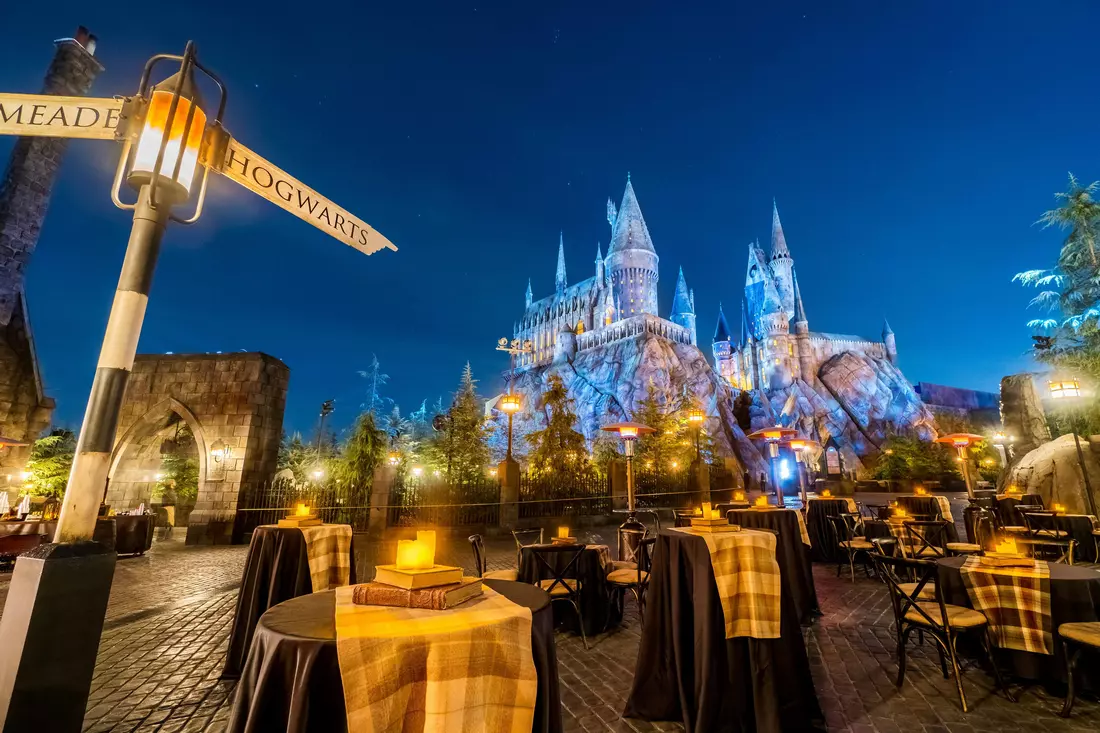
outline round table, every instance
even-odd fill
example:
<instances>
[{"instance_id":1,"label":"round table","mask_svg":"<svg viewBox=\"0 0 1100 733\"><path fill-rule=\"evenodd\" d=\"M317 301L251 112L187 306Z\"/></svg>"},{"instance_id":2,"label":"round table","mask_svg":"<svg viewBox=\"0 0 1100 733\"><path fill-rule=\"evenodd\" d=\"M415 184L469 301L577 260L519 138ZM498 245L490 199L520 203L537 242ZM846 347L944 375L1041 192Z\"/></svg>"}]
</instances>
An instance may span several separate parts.
<instances>
[{"instance_id":1,"label":"round table","mask_svg":"<svg viewBox=\"0 0 1100 733\"><path fill-rule=\"evenodd\" d=\"M814 560L825 562L837 562L841 555L835 534L828 517L852 512L846 498L812 498L807 501L807 509L806 518L807 530L811 540L811 555Z\"/></svg>"},{"instance_id":2,"label":"round table","mask_svg":"<svg viewBox=\"0 0 1100 733\"><path fill-rule=\"evenodd\" d=\"M789 509L755 510L756 509L734 510L729 513L731 523L753 529L768 529L778 534L776 554L784 584L789 589L791 601L800 622L804 624L809 623L817 616L822 615L817 598L809 547L802 540L797 510Z\"/></svg>"},{"instance_id":3,"label":"round table","mask_svg":"<svg viewBox=\"0 0 1100 733\"><path fill-rule=\"evenodd\" d=\"M227 731L231 733L267 733L271 731L290 733L336 733L346 730L346 712L336 646L335 617L335 592L330 590L289 600L272 607L259 619L248 657L235 693ZM555 733L562 730L561 711L552 615L548 594L540 589L520 583L498 580L484 580L485 585L532 611L532 652L538 680L533 733Z\"/></svg>"},{"instance_id":4,"label":"round table","mask_svg":"<svg viewBox=\"0 0 1100 733\"><path fill-rule=\"evenodd\" d=\"M1057 631L1059 625L1066 622L1100 621L1100 572L1088 568L1049 562L1052 628L1054 635L1054 654L1047 655L1014 650L996 650L1001 672L1009 672L1018 678L1043 682L1058 681L1065 683L1065 661ZM960 569L966 557L939 559L938 582L947 603L972 607ZM1079 689L1100 691L1100 668L1089 670L1087 664L1078 664Z\"/></svg>"},{"instance_id":5,"label":"round table","mask_svg":"<svg viewBox=\"0 0 1100 733\"><path fill-rule=\"evenodd\" d=\"M311 594L313 590L305 539L300 529L265 525L256 528L253 532L245 564L221 679L235 679L241 674L258 621L267 610L286 600ZM351 551L351 567L350 584L356 584L353 544Z\"/></svg>"},{"instance_id":6,"label":"round table","mask_svg":"<svg viewBox=\"0 0 1100 733\"><path fill-rule=\"evenodd\" d=\"M779 639L725 638L725 621L708 548L703 537L665 529L656 538L636 672L624 716L654 721L682 721L687 731L727 732L753 730L768 733L824 729L824 724L797 615L791 602L790 583L784 580L781 585Z\"/></svg>"},{"instance_id":7,"label":"round table","mask_svg":"<svg viewBox=\"0 0 1100 733\"><path fill-rule=\"evenodd\" d=\"M586 637L597 634L621 624L622 610L618 604L612 604L610 590L606 577L609 569L603 562L609 558L608 547L600 545L587 545L574 567L573 576L581 582L580 605ZM538 544L521 547L519 554L517 581L536 586L540 580L552 579L553 575L534 557ZM555 616L570 632L579 633L576 615L568 603L556 603L554 611ZM566 553L555 553L544 556L548 563L555 572L563 572L570 556Z\"/></svg>"}]
</instances>

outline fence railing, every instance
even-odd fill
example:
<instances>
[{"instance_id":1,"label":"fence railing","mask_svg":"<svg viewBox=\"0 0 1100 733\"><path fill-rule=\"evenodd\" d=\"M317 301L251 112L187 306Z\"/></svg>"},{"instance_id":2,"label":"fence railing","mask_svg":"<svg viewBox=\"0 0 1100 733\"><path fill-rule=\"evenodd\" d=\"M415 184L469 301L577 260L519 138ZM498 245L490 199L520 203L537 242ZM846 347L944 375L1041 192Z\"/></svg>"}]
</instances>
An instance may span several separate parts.
<instances>
[{"instance_id":1,"label":"fence railing","mask_svg":"<svg viewBox=\"0 0 1100 733\"><path fill-rule=\"evenodd\" d=\"M554 516L578 516L608 514L611 510L611 484L609 476L592 470L573 472L528 472L520 475L518 512L520 519Z\"/></svg>"},{"instance_id":2,"label":"fence railing","mask_svg":"<svg viewBox=\"0 0 1100 733\"><path fill-rule=\"evenodd\" d=\"M499 523L500 505L500 485L498 479L491 477L478 477L466 482L452 482L442 478L399 474L395 479L391 489L387 520L389 526L431 525L445 527L491 525Z\"/></svg>"},{"instance_id":3,"label":"fence railing","mask_svg":"<svg viewBox=\"0 0 1100 733\"><path fill-rule=\"evenodd\" d=\"M695 502L700 496L690 470L684 468L666 473L643 468L635 471L635 498L637 506L643 508L678 508L687 506Z\"/></svg>"},{"instance_id":4,"label":"fence railing","mask_svg":"<svg viewBox=\"0 0 1100 733\"><path fill-rule=\"evenodd\" d=\"M326 523L350 524L354 531L366 531L370 517L369 490L365 487L342 486L335 483L294 482L288 479L277 478L244 495L238 509L235 535L242 536L253 531L258 526L276 523L294 509L298 503L304 503Z\"/></svg>"}]
</instances>

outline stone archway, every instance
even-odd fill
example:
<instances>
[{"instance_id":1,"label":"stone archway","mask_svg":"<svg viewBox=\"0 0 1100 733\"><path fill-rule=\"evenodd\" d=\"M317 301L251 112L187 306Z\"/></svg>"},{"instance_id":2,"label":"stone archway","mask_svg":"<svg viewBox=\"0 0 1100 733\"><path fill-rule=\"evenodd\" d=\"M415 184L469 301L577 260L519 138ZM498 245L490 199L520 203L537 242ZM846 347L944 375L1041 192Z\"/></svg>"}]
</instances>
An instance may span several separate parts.
<instances>
[{"instance_id":1,"label":"stone archway","mask_svg":"<svg viewBox=\"0 0 1100 733\"><path fill-rule=\"evenodd\" d=\"M290 370L281 361L262 353L218 354L137 355L129 381L112 454L107 502L117 510L135 509L150 493L155 480L144 480L159 455L159 437L174 414L190 428L198 454L199 473L197 497L188 522L187 543L226 543L232 540L239 499L259 489L275 472Z\"/></svg>"}]
</instances>

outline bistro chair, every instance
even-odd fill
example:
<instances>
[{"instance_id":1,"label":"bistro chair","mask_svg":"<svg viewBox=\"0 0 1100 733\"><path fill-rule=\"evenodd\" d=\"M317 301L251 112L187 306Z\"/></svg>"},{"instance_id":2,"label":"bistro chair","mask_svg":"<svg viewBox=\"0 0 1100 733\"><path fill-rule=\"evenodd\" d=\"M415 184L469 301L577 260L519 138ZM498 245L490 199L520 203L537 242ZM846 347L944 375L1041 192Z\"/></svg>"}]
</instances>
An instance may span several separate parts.
<instances>
[{"instance_id":1,"label":"bistro chair","mask_svg":"<svg viewBox=\"0 0 1100 733\"><path fill-rule=\"evenodd\" d=\"M942 519L934 520L903 521L903 527L905 531L908 547L903 547L907 556L937 559L947 556L946 547L950 522Z\"/></svg>"},{"instance_id":2,"label":"bistro chair","mask_svg":"<svg viewBox=\"0 0 1100 733\"><path fill-rule=\"evenodd\" d=\"M606 576L611 592L617 595L621 608L625 601L625 594L628 589L634 596L638 607L640 623L644 625L645 594L649 584L650 568L653 547L656 542L656 537L650 537L642 540L637 553L639 563L632 569L619 569L613 570ZM605 629L609 622L611 606L609 604L608 620L605 624Z\"/></svg>"},{"instance_id":3,"label":"bistro chair","mask_svg":"<svg viewBox=\"0 0 1100 733\"><path fill-rule=\"evenodd\" d=\"M856 557L862 553L864 560L864 569L869 578L870 572L867 557L874 548L873 544L864 537L856 535L857 515L844 513L836 515L828 516L835 540L835 544L845 552L851 579L854 583L854 564ZM837 562L837 577L840 577L844 564L844 557Z\"/></svg>"},{"instance_id":4,"label":"bistro chair","mask_svg":"<svg viewBox=\"0 0 1100 733\"><path fill-rule=\"evenodd\" d=\"M982 554L994 536L994 522L992 512L984 508L980 508L975 518L973 527L974 535L974 542L947 542L945 546L947 551L954 555Z\"/></svg>"},{"instance_id":5,"label":"bistro chair","mask_svg":"<svg viewBox=\"0 0 1100 733\"><path fill-rule=\"evenodd\" d=\"M968 709L961 678L962 669L956 654L956 637L963 632L978 632L990 661L998 688L1002 689L1010 701L1016 702L1002 679L993 654L988 619L981 612L962 606L945 603L938 588L934 592L934 601L923 600L926 587L936 577L938 566L935 560L883 556L876 553L871 556L877 570L887 582L890 591L895 620L897 639L898 670L897 687L903 686L906 666L906 648L909 635L915 630L928 633L936 644L942 672L945 679L949 679L948 660L955 679L959 698L964 714ZM912 574L918 578L910 591L898 571L903 575Z\"/></svg>"},{"instance_id":6,"label":"bistro chair","mask_svg":"<svg viewBox=\"0 0 1100 733\"><path fill-rule=\"evenodd\" d=\"M903 557L899 541L892 537L883 537L870 540L875 549L875 554L886 558ZM918 592L918 582L912 580L913 572L907 571L910 580L900 583L902 590L911 595L917 595L919 600L935 601L935 582L926 583ZM887 579L876 570L876 576L884 583L888 585ZM919 631L921 643L923 643L923 635Z\"/></svg>"},{"instance_id":7,"label":"bistro chair","mask_svg":"<svg viewBox=\"0 0 1100 733\"><path fill-rule=\"evenodd\" d=\"M1057 515L1040 509L1036 511L1027 511L1022 514L1027 531L1016 538L1017 543L1029 546L1033 555L1048 558L1060 563L1073 564L1077 541L1070 539L1067 532L1057 527Z\"/></svg>"},{"instance_id":8,"label":"bistro chair","mask_svg":"<svg viewBox=\"0 0 1100 733\"><path fill-rule=\"evenodd\" d=\"M619 540L618 547L625 551L625 557L611 561L611 572L624 570L635 571L639 569L639 554L643 543L649 536L648 527L641 530L620 527L617 531Z\"/></svg>"},{"instance_id":9,"label":"bistro chair","mask_svg":"<svg viewBox=\"0 0 1100 733\"><path fill-rule=\"evenodd\" d=\"M512 530L511 533L517 545L517 552L524 547L544 543L544 528L533 528L529 529Z\"/></svg>"},{"instance_id":10,"label":"bistro chair","mask_svg":"<svg viewBox=\"0 0 1100 733\"><path fill-rule=\"evenodd\" d=\"M1076 664L1080 655L1087 650L1091 653L1100 653L1100 622L1072 622L1059 625L1058 634L1061 638L1067 666L1067 696L1060 716L1069 718L1075 699L1075 686L1074 675ZM1070 646L1071 641L1074 646Z\"/></svg>"},{"instance_id":11,"label":"bistro chair","mask_svg":"<svg viewBox=\"0 0 1100 733\"><path fill-rule=\"evenodd\" d=\"M474 555L475 569L477 577L485 579L496 579L514 581L518 580L518 569L515 568L511 569L491 571L486 572L485 567L485 557L483 537L479 534L473 534L468 538Z\"/></svg>"},{"instance_id":12,"label":"bistro chair","mask_svg":"<svg viewBox=\"0 0 1100 733\"><path fill-rule=\"evenodd\" d=\"M538 581L538 586L549 594L551 602L566 602L575 610L585 650L589 650L584 629L584 619L581 613L583 584L577 577L578 572L577 568L579 561L587 546L581 543L554 545L537 545L530 548L532 554L540 566L539 576L552 576ZM557 565L561 570L556 570L547 558L558 554L565 556Z\"/></svg>"}]
</instances>

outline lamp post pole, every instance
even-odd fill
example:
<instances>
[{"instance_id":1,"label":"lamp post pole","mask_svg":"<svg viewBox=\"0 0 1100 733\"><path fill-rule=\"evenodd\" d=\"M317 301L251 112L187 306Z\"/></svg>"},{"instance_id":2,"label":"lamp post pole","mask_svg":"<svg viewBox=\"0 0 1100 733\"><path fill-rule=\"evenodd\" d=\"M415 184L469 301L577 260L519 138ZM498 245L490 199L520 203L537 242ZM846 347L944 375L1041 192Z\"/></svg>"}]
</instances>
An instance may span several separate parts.
<instances>
[{"instance_id":1,"label":"lamp post pole","mask_svg":"<svg viewBox=\"0 0 1100 733\"><path fill-rule=\"evenodd\" d=\"M1097 511L1087 467L1084 456L1079 437L1079 433L1083 431L1085 426L1085 422L1082 417L1078 416L1078 419L1074 421L1074 439L1077 454L1081 468L1084 485L1084 491L1090 512L1093 516L1097 516Z\"/></svg>"},{"instance_id":2,"label":"lamp post pole","mask_svg":"<svg viewBox=\"0 0 1100 733\"><path fill-rule=\"evenodd\" d=\"M521 340L516 338L509 341L505 336L498 340L496 350L508 353L510 357L510 367L507 380L508 384L508 390L500 406L508 414L508 430L507 453L506 459L509 464L513 461L513 421L514 413L518 411L520 407L519 401L515 396L513 392L515 373L515 363L517 355L533 353L533 343L529 340Z\"/></svg>"}]
</instances>

